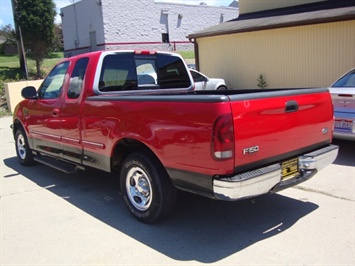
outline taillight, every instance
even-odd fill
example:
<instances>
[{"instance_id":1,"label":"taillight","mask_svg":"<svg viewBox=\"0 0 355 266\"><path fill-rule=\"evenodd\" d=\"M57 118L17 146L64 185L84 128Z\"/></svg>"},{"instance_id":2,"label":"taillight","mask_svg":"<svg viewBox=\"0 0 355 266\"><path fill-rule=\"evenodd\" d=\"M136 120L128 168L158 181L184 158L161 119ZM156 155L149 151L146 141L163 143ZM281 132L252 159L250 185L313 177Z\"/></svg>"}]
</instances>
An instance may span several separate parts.
<instances>
[{"instance_id":1,"label":"taillight","mask_svg":"<svg viewBox=\"0 0 355 266\"><path fill-rule=\"evenodd\" d=\"M234 154L234 137L233 120L231 114L225 114L227 115L222 115L218 117L214 125L213 132L211 147L212 156L218 160L223 160L232 158Z\"/></svg>"}]
</instances>

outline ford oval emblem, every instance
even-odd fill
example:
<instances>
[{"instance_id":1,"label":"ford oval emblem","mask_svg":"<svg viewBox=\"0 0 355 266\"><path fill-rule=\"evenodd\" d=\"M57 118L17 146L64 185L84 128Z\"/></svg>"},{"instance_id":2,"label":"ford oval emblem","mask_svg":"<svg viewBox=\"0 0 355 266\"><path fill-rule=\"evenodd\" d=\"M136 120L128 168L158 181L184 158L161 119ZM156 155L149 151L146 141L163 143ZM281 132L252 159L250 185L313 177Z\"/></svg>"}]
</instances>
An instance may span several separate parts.
<instances>
[{"instance_id":1,"label":"ford oval emblem","mask_svg":"<svg viewBox=\"0 0 355 266\"><path fill-rule=\"evenodd\" d=\"M322 131L323 136L324 135L328 133L329 132L328 128L323 128Z\"/></svg>"}]
</instances>

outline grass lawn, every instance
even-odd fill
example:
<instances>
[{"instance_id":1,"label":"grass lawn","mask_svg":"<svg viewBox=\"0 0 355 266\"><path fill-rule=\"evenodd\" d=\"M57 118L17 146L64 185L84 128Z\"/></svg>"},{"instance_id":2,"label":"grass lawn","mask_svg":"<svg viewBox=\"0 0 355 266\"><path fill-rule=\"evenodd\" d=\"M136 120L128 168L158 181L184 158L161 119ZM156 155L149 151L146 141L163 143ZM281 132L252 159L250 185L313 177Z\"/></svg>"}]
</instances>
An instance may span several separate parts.
<instances>
[{"instance_id":1,"label":"grass lawn","mask_svg":"<svg viewBox=\"0 0 355 266\"><path fill-rule=\"evenodd\" d=\"M194 51L180 51L179 54L185 59L195 59L195 56Z\"/></svg>"},{"instance_id":2,"label":"grass lawn","mask_svg":"<svg viewBox=\"0 0 355 266\"><path fill-rule=\"evenodd\" d=\"M16 55L7 56L9 55L0 55L0 80L17 80L21 79L23 75L20 70L19 59L20 58ZM53 53L49 58L43 60L41 68L44 76L46 76L51 69L57 62L63 58L63 53ZM26 59L29 77L29 79L34 79L36 76L36 68L35 61L28 57Z\"/></svg>"}]
</instances>

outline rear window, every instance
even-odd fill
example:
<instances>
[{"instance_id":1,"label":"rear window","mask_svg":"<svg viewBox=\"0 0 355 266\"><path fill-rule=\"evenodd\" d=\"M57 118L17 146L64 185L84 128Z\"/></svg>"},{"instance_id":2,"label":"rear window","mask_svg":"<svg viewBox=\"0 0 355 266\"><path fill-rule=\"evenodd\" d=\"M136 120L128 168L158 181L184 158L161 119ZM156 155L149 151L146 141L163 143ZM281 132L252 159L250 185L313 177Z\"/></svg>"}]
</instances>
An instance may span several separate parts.
<instances>
[{"instance_id":1,"label":"rear window","mask_svg":"<svg viewBox=\"0 0 355 266\"><path fill-rule=\"evenodd\" d=\"M159 73L158 77L160 88L183 88L191 86L188 73L186 68L182 60L178 57L163 54L161 55L158 54L157 59L158 57L158 65Z\"/></svg>"},{"instance_id":2,"label":"rear window","mask_svg":"<svg viewBox=\"0 0 355 266\"><path fill-rule=\"evenodd\" d=\"M184 62L178 57L164 54L146 55L136 55L132 53L118 53L116 54L107 54L103 60L102 67L98 84L99 91L103 92L108 91L145 90L179 88L187 88L191 86L190 80Z\"/></svg>"},{"instance_id":3,"label":"rear window","mask_svg":"<svg viewBox=\"0 0 355 266\"><path fill-rule=\"evenodd\" d=\"M336 82L334 84L332 87L355 87L355 70L353 70L341 78Z\"/></svg>"},{"instance_id":4,"label":"rear window","mask_svg":"<svg viewBox=\"0 0 355 266\"><path fill-rule=\"evenodd\" d=\"M132 54L110 54L105 56L103 63L98 86L100 91L116 91L125 90L133 88L137 86L137 78L134 59Z\"/></svg>"}]
</instances>

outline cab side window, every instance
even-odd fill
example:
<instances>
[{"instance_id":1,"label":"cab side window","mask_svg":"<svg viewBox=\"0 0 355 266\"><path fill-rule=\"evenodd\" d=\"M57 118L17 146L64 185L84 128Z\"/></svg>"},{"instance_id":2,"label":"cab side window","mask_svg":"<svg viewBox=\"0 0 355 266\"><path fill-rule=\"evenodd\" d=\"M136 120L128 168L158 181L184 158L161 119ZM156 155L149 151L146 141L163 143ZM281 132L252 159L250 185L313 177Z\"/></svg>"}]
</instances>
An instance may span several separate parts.
<instances>
[{"instance_id":1,"label":"cab side window","mask_svg":"<svg viewBox=\"0 0 355 266\"><path fill-rule=\"evenodd\" d=\"M89 59L87 58L82 58L78 60L77 61L73 70L69 85L67 96L70 99L77 99L80 95L82 90L83 84L83 82Z\"/></svg>"},{"instance_id":2,"label":"cab side window","mask_svg":"<svg viewBox=\"0 0 355 266\"><path fill-rule=\"evenodd\" d=\"M44 99L54 99L58 98L61 92L65 76L66 73L69 65L69 62L63 62L55 67L41 85L38 91L38 94L39 98Z\"/></svg>"}]
</instances>

